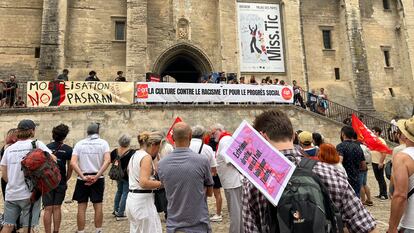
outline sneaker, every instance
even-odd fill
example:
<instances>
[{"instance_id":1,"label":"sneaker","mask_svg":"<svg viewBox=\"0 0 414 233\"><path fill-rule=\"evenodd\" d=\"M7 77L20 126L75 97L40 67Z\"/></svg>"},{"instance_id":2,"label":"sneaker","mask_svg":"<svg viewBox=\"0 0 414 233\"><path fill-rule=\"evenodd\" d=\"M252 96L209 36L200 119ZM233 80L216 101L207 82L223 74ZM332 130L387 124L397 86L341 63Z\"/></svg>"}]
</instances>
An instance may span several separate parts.
<instances>
[{"instance_id":1,"label":"sneaker","mask_svg":"<svg viewBox=\"0 0 414 233\"><path fill-rule=\"evenodd\" d=\"M377 197L375 198L382 200L380 201L384 201L388 199L388 197L383 195L379 195L374 197Z\"/></svg>"},{"instance_id":2,"label":"sneaker","mask_svg":"<svg viewBox=\"0 0 414 233\"><path fill-rule=\"evenodd\" d=\"M116 221L123 221L128 219L127 216L117 216L116 219Z\"/></svg>"},{"instance_id":3,"label":"sneaker","mask_svg":"<svg viewBox=\"0 0 414 233\"><path fill-rule=\"evenodd\" d=\"M221 222L222 220L222 215L219 215L215 214L214 216L210 217L210 221L213 222Z\"/></svg>"}]
</instances>

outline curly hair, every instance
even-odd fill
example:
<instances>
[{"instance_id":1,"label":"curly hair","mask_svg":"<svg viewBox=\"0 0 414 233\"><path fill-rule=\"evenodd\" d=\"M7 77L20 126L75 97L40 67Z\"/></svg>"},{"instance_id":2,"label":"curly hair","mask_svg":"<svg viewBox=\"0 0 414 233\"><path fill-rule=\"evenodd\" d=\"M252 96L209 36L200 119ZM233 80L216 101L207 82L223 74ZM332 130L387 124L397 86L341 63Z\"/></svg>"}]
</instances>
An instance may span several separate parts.
<instances>
[{"instance_id":1,"label":"curly hair","mask_svg":"<svg viewBox=\"0 0 414 233\"><path fill-rule=\"evenodd\" d=\"M61 124L53 128L52 132L52 136L53 140L57 142L61 142L65 139L69 132L69 128L68 126L64 124Z\"/></svg>"}]
</instances>

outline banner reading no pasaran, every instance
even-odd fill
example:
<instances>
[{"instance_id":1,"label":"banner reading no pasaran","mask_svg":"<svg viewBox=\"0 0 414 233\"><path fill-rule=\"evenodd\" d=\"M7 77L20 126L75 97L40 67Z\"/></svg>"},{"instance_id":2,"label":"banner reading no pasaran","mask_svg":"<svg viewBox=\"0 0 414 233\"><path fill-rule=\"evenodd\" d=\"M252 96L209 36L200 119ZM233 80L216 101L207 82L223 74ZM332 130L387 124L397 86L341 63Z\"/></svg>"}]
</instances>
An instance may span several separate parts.
<instances>
[{"instance_id":1,"label":"banner reading no pasaran","mask_svg":"<svg viewBox=\"0 0 414 233\"><path fill-rule=\"evenodd\" d=\"M133 104L134 82L93 82L71 81L67 82L51 81L35 81L33 82L28 82L27 87L27 107L68 106L102 105Z\"/></svg>"},{"instance_id":2,"label":"banner reading no pasaran","mask_svg":"<svg viewBox=\"0 0 414 233\"><path fill-rule=\"evenodd\" d=\"M181 83L153 83L137 83L136 86L137 90L136 97L136 102L150 102L177 103L181 102L190 103L223 102L228 103L240 103L249 102L262 103L266 102L285 103L293 103L293 94L292 87L288 86L272 85L266 85L224 84L203 84Z\"/></svg>"}]
</instances>

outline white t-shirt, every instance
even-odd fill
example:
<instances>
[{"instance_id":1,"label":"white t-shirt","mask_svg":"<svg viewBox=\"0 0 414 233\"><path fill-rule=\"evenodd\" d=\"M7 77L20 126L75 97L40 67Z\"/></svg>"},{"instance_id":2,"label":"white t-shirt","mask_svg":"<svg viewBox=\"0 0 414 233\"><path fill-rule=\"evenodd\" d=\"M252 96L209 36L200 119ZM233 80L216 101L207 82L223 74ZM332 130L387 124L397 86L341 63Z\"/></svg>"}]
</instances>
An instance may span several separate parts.
<instances>
[{"instance_id":1,"label":"white t-shirt","mask_svg":"<svg viewBox=\"0 0 414 233\"><path fill-rule=\"evenodd\" d=\"M104 158L104 153L110 153L110 149L109 145L106 141L102 139L96 134L92 135L87 137L87 138L80 141L76 144L73 150L73 155L78 155L78 163L82 173L98 173L103 164Z\"/></svg>"},{"instance_id":2,"label":"white t-shirt","mask_svg":"<svg viewBox=\"0 0 414 233\"><path fill-rule=\"evenodd\" d=\"M216 167L217 167L217 162L214 153L213 149L208 145L204 144L202 149L201 154L207 156L209 163L211 168ZM190 148L193 152L198 153L199 153L202 144L202 140L200 139L194 138L192 139L191 140Z\"/></svg>"},{"instance_id":3,"label":"white t-shirt","mask_svg":"<svg viewBox=\"0 0 414 233\"><path fill-rule=\"evenodd\" d=\"M223 154L222 151L227 145L233 142L233 140L231 136L224 136L220 141L217 152L217 171L223 188L226 189L239 188L242 184L242 179L243 177L239 172L230 162Z\"/></svg>"},{"instance_id":4,"label":"white t-shirt","mask_svg":"<svg viewBox=\"0 0 414 233\"><path fill-rule=\"evenodd\" d=\"M5 198L6 201L13 201L24 200L30 198L31 194L28 188L24 178L24 174L21 168L21 162L24 157L33 149L32 143L33 139L27 139L29 140L18 141L9 147L5 150L4 155L1 161L1 166L7 166L8 182L6 189L6 193ZM36 144L38 148L51 154L53 152L42 142L37 140Z\"/></svg>"}]
</instances>

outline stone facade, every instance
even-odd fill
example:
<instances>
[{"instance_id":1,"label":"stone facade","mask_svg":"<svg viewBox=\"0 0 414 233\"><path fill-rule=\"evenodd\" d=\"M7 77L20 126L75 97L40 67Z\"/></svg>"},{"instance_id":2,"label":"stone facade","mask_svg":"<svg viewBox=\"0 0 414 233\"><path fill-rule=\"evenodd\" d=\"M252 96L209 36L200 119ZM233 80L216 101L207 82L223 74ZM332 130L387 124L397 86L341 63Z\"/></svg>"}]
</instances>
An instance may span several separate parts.
<instances>
[{"instance_id":1,"label":"stone facade","mask_svg":"<svg viewBox=\"0 0 414 233\"><path fill-rule=\"evenodd\" d=\"M9 73L15 73L20 80L52 79L64 68L68 68L70 80L83 80L90 70L95 70L101 80L113 80L118 70L124 71L128 80L144 80L147 72L161 73L173 66L179 66L181 60L196 68L194 72L200 75L212 72L236 73L247 78L254 75L259 79L269 76L290 82L295 79L302 87L312 89L325 88L330 99L346 106L368 112L376 111L389 119L395 115L409 116L413 109L414 38L414 7L409 0L389 1L389 9L384 9L383 0L253 0L210 0L206 1L192 0L84 0L62 1L40 0L2 0L0 7L0 78L5 79ZM240 57L237 21L237 2L277 3L281 6L286 73L240 73ZM125 38L115 40L116 22L126 22ZM322 31L327 29L331 31L332 49L324 49ZM390 65L386 67L384 60L384 50L389 51ZM335 77L335 67L340 76L338 81Z\"/></svg>"},{"instance_id":2,"label":"stone facade","mask_svg":"<svg viewBox=\"0 0 414 233\"><path fill-rule=\"evenodd\" d=\"M127 133L134 137L133 144L136 148L137 144L136 137L138 133L147 130L156 130L167 131L178 115L181 118L190 125L201 124L208 128L217 123L221 123L230 131L234 131L243 120L253 123L254 117L263 111L277 107L286 113L290 118L295 130L301 129L321 133L325 137L327 142L335 144L339 143L339 133L342 125L316 114L291 106L286 105L268 106L251 106L208 105L204 106L179 106L163 107L159 106L143 107L138 106L95 108L77 108L61 110L57 109L24 109L8 111L6 110L1 110L0 127L0 138L3 138L8 129L16 127L20 120L29 118L34 120L38 126L36 130L36 138L48 143L51 139L51 131L53 127L61 123L67 124L70 128L70 132L66 142L71 146L79 140L86 136L86 128L92 122L97 122L101 123L101 136L110 142L111 147L116 147L118 138L123 133ZM76 113L76 119L72 116Z\"/></svg>"}]
</instances>

